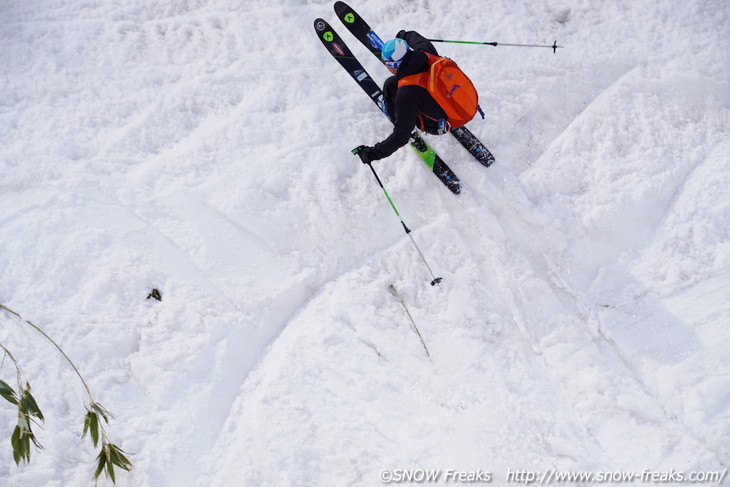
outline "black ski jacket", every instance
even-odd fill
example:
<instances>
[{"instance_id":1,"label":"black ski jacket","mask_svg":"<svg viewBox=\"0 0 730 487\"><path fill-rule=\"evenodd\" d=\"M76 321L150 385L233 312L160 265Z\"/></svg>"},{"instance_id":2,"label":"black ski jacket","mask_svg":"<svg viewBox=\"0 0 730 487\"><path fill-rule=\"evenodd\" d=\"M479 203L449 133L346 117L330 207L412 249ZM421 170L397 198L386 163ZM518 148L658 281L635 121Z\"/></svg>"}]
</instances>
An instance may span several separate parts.
<instances>
[{"instance_id":1,"label":"black ski jacket","mask_svg":"<svg viewBox=\"0 0 730 487\"><path fill-rule=\"evenodd\" d=\"M376 159L386 158L408 142L411 134L419 121L419 115L425 126L425 131L429 133L438 133L438 119L446 118L446 114L425 88L413 85L408 85L397 89L393 106L394 124L393 132L384 140L374 145ZM427 71L429 67L428 60L425 51L435 55L439 55L432 43L415 31L400 32L398 36L404 38L413 50L407 53L397 71L394 82L406 76Z\"/></svg>"}]
</instances>

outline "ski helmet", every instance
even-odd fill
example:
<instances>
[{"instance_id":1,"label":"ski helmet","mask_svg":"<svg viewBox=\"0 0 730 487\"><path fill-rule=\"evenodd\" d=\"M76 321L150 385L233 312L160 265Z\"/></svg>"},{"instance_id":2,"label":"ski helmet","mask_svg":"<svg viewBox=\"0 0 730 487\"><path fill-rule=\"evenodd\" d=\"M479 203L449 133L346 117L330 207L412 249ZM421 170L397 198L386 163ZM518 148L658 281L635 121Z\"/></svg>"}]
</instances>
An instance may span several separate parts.
<instances>
[{"instance_id":1,"label":"ski helmet","mask_svg":"<svg viewBox=\"0 0 730 487\"><path fill-rule=\"evenodd\" d=\"M385 43L381 51L381 57L385 65L391 68L397 69L400 65L407 52L409 51L409 46L407 42L400 38L394 38Z\"/></svg>"}]
</instances>

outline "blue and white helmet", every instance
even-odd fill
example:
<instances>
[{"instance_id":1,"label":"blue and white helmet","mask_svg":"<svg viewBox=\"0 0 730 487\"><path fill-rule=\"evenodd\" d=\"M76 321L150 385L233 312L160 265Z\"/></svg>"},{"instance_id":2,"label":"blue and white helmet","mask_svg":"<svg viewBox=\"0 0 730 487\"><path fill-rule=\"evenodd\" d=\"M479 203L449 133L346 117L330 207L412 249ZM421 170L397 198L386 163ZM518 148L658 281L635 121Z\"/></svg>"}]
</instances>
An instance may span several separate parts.
<instances>
[{"instance_id":1,"label":"blue and white helmet","mask_svg":"<svg viewBox=\"0 0 730 487\"><path fill-rule=\"evenodd\" d=\"M385 65L391 68L397 69L400 65L403 59L409 50L409 46L407 42L400 38L395 38L387 41L383 46L381 53L381 57Z\"/></svg>"}]
</instances>

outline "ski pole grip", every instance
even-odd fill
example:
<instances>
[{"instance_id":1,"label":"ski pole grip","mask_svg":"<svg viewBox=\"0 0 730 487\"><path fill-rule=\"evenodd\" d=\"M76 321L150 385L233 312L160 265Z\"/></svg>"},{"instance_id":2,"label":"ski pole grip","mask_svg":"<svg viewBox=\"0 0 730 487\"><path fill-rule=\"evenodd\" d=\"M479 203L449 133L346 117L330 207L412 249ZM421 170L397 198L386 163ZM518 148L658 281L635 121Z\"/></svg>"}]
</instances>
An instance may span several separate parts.
<instances>
[{"instance_id":1,"label":"ski pole grip","mask_svg":"<svg viewBox=\"0 0 730 487\"><path fill-rule=\"evenodd\" d=\"M360 159L363 164L371 165L372 160L371 159L368 152L363 150L367 148L366 147L365 145L361 145L351 151L353 154L359 156Z\"/></svg>"}]
</instances>

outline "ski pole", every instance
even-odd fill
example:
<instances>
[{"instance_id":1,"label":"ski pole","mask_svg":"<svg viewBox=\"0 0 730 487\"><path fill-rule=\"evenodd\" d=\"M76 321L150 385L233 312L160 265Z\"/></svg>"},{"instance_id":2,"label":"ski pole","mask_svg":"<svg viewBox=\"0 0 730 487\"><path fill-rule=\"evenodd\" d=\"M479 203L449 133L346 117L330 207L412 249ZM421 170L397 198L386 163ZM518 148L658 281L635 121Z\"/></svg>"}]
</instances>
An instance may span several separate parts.
<instances>
[{"instance_id":1,"label":"ski pole","mask_svg":"<svg viewBox=\"0 0 730 487\"><path fill-rule=\"evenodd\" d=\"M424 341L422 336L415 323L406 305L404 300L393 284L392 283L389 287L390 293L401 303L411 323L413 329L419 338L422 344L426 354L430 360L431 359L430 354Z\"/></svg>"},{"instance_id":2,"label":"ski pole","mask_svg":"<svg viewBox=\"0 0 730 487\"><path fill-rule=\"evenodd\" d=\"M416 242L411 235L411 231L404 222L403 219L397 209L388 193L370 162L366 163L370 168L377 181L391 206L398 217L404 229L417 251L432 277L431 286L437 285L442 281L442 277L436 277L422 252ZM364 146L360 146L352 150L353 154L357 156Z\"/></svg>"},{"instance_id":3,"label":"ski pole","mask_svg":"<svg viewBox=\"0 0 730 487\"><path fill-rule=\"evenodd\" d=\"M555 54L557 48L564 48L564 46L558 46L556 40L553 45L522 44L515 44L492 42L465 41L453 40L428 39L431 42L456 43L465 44L488 45L497 47L498 46L523 47L548 48L552 48Z\"/></svg>"}]
</instances>

